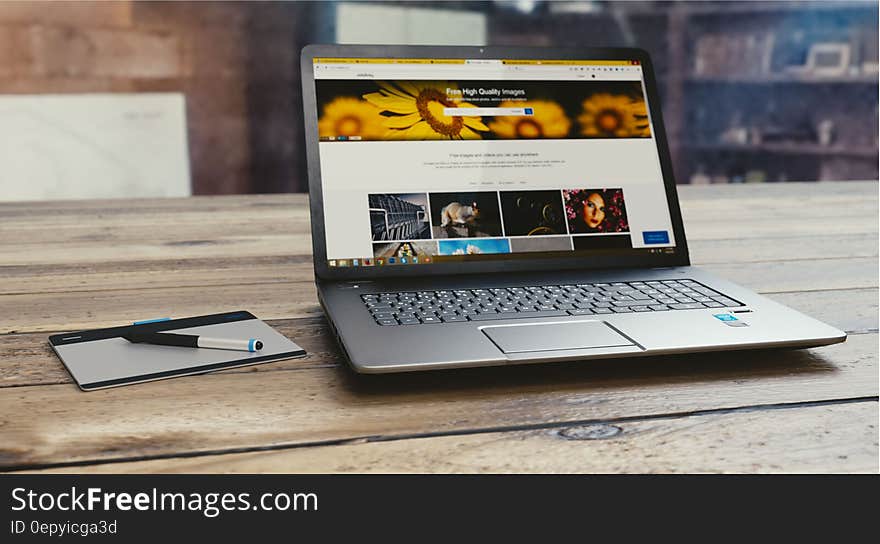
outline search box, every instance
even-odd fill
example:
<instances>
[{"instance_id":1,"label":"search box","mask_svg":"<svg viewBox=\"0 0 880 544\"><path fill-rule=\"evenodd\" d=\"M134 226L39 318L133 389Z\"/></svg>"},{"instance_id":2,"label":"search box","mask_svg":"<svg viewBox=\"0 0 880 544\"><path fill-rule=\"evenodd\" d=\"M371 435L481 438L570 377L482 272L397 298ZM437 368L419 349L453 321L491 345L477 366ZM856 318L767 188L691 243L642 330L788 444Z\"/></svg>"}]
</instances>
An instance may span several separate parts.
<instances>
[{"instance_id":1,"label":"search box","mask_svg":"<svg viewBox=\"0 0 880 544\"><path fill-rule=\"evenodd\" d=\"M533 108L529 107L519 108L485 107L477 107L455 108L452 107L448 108L444 108L443 112L445 116L530 116L534 114Z\"/></svg>"}]
</instances>

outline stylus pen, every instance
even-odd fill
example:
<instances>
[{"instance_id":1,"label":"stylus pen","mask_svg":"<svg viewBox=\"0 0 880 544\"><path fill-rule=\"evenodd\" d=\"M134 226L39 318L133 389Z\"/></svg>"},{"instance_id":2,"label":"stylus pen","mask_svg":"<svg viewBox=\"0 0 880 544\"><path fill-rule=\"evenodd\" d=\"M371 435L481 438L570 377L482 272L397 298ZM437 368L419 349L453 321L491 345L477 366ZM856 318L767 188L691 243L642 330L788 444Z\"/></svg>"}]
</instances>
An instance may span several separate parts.
<instances>
[{"instance_id":1,"label":"stylus pen","mask_svg":"<svg viewBox=\"0 0 880 544\"><path fill-rule=\"evenodd\" d=\"M234 339L214 338L196 335L168 333L143 333L133 332L122 336L127 340L134 343L143 343L183 347L221 349L254 352L262 349L263 344L260 340L251 338L246 340Z\"/></svg>"}]
</instances>

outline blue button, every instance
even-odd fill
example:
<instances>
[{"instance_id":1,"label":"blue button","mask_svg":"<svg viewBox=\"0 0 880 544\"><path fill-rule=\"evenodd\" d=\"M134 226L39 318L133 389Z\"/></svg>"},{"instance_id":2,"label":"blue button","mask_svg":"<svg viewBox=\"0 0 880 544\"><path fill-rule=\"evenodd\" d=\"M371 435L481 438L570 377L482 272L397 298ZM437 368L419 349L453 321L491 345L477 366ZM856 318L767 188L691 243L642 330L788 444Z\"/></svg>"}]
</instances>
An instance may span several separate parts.
<instances>
[{"instance_id":1,"label":"blue button","mask_svg":"<svg viewBox=\"0 0 880 544\"><path fill-rule=\"evenodd\" d=\"M669 244L669 235L668 231L643 231L643 239L645 244Z\"/></svg>"},{"instance_id":2,"label":"blue button","mask_svg":"<svg viewBox=\"0 0 880 544\"><path fill-rule=\"evenodd\" d=\"M715 318L716 318L722 321L737 321L736 317L730 314L713 314Z\"/></svg>"},{"instance_id":3,"label":"blue button","mask_svg":"<svg viewBox=\"0 0 880 544\"><path fill-rule=\"evenodd\" d=\"M533 115L533 108L524 108L525 114L528 115Z\"/></svg>"}]
</instances>

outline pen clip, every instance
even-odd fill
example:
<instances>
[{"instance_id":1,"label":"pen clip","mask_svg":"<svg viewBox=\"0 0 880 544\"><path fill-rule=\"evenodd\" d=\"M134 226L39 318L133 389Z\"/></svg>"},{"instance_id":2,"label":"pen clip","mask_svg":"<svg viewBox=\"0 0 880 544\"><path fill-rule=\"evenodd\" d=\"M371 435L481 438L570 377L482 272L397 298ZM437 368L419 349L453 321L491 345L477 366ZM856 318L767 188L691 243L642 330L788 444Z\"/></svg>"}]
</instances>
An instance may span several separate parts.
<instances>
[{"instance_id":1,"label":"pen clip","mask_svg":"<svg viewBox=\"0 0 880 544\"><path fill-rule=\"evenodd\" d=\"M157 318L145 320L137 321L133 322L132 325L139 325L166 321L170 321L172 319L168 317L164 317L162 318Z\"/></svg>"}]
</instances>

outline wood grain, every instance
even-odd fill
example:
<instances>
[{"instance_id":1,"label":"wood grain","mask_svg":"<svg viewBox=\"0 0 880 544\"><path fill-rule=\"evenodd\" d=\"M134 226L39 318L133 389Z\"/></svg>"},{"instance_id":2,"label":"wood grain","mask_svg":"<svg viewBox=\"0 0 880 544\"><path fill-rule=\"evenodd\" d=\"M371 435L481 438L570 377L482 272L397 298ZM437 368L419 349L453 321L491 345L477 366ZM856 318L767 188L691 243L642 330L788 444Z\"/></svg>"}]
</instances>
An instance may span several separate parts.
<instances>
[{"instance_id":1,"label":"wood grain","mask_svg":"<svg viewBox=\"0 0 880 544\"><path fill-rule=\"evenodd\" d=\"M376 442L363 441L340 445L284 449L274 451L164 459L47 470L39 472L133 473L348 473L408 473L431 472L460 473L655 473L659 472L722 473L780 472L817 473L835 472L877 473L878 411L877 401L855 403L704 414L689 417L618 421L517 431L416 438Z\"/></svg>"},{"instance_id":2,"label":"wood grain","mask_svg":"<svg viewBox=\"0 0 880 544\"><path fill-rule=\"evenodd\" d=\"M357 376L345 367L315 300L306 195L276 195L0 204L0 334L0 391L0 470L72 466L68 471L499 471L869 471L877 468L876 402L878 387L877 184L854 182L679 188L694 263L852 333L847 343L813 350L741 352L382 376ZM208 313L246 307L310 351L307 358L91 393L79 393L45 342L49 332L122 324L136 318ZM562 428L598 425L570 432L592 436L611 425L623 430L604 440L561 440ZM811 219L818 201L839 211L832 223ZM768 407L795 403L782 411Z\"/></svg>"},{"instance_id":3,"label":"wood grain","mask_svg":"<svg viewBox=\"0 0 880 544\"><path fill-rule=\"evenodd\" d=\"M284 445L304 445L369 437L393 437L429 433L461 433L481 429L658 415L685 415L693 411L767 404L822 401L877 396L877 334L853 335L846 343L813 350L738 352L588 362L583 364L533 365L379 376L357 376L344 367L316 367L266 373L217 373L80 394L73 384L0 388L0 466L8 469L71 462L85 462Z\"/></svg>"},{"instance_id":4,"label":"wood grain","mask_svg":"<svg viewBox=\"0 0 880 544\"><path fill-rule=\"evenodd\" d=\"M183 287L193 285L227 285L241 283L288 281L297 278L311 282L311 244L306 234L291 234L286 236L272 237L271 241L239 238L233 241L212 239L193 240L177 243L165 243L166 258L133 258L123 261L8 265L0 267L5 280L0 286L0 294L44 293L119 289L134 286L141 288ZM753 240L724 240L696 241L689 246L695 266L738 263L774 263L784 261L797 262L846 258L877 258L876 233L847 236L783 237L770 239L763 244L755 244ZM190 250L209 254L205 256L185 256ZM225 251L235 256L211 256ZM280 249L285 254L276 254Z\"/></svg>"},{"instance_id":5,"label":"wood grain","mask_svg":"<svg viewBox=\"0 0 880 544\"><path fill-rule=\"evenodd\" d=\"M262 319L279 319L318 314L319 310L314 289L311 264L306 262L292 262L274 276L271 267L241 265L239 281L216 284L194 278L209 276L214 278L223 273L217 271L192 275L189 280L180 279L181 286L148 289L139 287L120 289L70 291L61 293L63 304L59 300L59 291L0 295L0 333L70 330L118 325L138 319L167 316L201 315L245 307ZM838 289L856 289L875 288L878 284L876 258L849 258L794 262L776 262L707 265L706 269L761 293ZM165 272L155 271L157 277Z\"/></svg>"}]
</instances>

